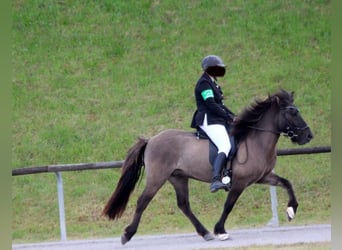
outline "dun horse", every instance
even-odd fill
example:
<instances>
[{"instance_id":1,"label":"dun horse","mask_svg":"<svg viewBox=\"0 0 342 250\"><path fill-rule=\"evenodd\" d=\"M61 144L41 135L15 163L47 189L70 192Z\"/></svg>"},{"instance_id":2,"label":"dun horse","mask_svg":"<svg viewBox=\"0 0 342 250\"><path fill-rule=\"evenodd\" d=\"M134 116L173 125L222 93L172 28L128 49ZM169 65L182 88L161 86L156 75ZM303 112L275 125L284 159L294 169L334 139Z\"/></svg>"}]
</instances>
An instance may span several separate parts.
<instances>
[{"instance_id":1,"label":"dun horse","mask_svg":"<svg viewBox=\"0 0 342 250\"><path fill-rule=\"evenodd\" d=\"M292 142L301 145L308 143L313 137L311 130L301 116L297 108L293 103L293 94L283 90L279 91L263 100L256 100L239 115L232 126L231 134L238 142L236 155L232 163L232 184L220 217L214 228L214 235L209 232L196 217L190 209L188 183L189 178L210 183L212 175L211 166L209 162L209 153L208 140L197 139L193 132L169 129L162 132L148 139L140 139L129 150L122 167L122 173L116 188L102 212L106 216L110 219L118 219L123 213L129 200L130 195L140 177L143 165L145 167L146 177L146 186L138 200L133 220L126 228L120 243L125 244L133 237L137 230L142 214L152 199L165 182L169 181L175 189L178 207L189 219L195 228L198 234L206 240L212 240L216 237L221 240L230 238L224 226L228 216L242 192L253 183L279 186L285 189L289 195L287 214L289 221L294 218L298 205L292 185L288 180L277 175L272 171L275 166L277 154L276 145L281 134L290 138Z\"/></svg>"}]
</instances>

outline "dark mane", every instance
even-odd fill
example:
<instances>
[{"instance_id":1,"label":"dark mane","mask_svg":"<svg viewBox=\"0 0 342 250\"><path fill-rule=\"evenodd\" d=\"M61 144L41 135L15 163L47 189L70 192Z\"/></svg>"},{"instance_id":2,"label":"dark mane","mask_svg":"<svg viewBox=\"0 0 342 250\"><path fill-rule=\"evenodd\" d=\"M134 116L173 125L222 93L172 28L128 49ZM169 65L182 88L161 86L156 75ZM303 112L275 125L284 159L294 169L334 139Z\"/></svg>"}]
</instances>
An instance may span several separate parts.
<instances>
[{"instance_id":1,"label":"dark mane","mask_svg":"<svg viewBox=\"0 0 342 250\"><path fill-rule=\"evenodd\" d=\"M235 138L238 141L244 140L247 136L251 129L250 127L255 126L262 117L265 112L274 104L280 107L285 107L293 103L293 94L281 89L273 95L269 95L265 100L256 99L238 115L233 125L231 133Z\"/></svg>"}]
</instances>

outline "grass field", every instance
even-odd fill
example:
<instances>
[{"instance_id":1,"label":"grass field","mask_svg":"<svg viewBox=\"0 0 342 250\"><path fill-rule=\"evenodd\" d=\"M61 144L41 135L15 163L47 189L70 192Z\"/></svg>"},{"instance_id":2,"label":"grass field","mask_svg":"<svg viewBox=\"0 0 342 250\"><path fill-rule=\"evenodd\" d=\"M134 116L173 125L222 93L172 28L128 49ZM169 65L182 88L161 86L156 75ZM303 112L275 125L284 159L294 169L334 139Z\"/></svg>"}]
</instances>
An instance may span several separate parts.
<instances>
[{"instance_id":1,"label":"grass field","mask_svg":"<svg viewBox=\"0 0 342 250\"><path fill-rule=\"evenodd\" d=\"M256 97L263 97L281 87L295 92L295 102L315 134L315 138L308 146L330 145L331 139L331 88L330 65L331 61L330 26L331 2L326 0L245 1L241 0L184 1L176 0L150 1L123 1L13 0L12 51L13 83L12 168L52 164L123 160L127 150L139 136L149 137L166 128L176 128L190 130L189 125L195 107L193 93L194 85L201 73L200 62L206 54L218 54L227 64L227 73L221 82L227 106L238 113ZM136 200L144 185L144 180L134 194L122 219L111 223L99 215L116 184L120 174L120 169L63 173L68 238L106 237L120 234L131 219ZM50 173L28 176L12 177L13 242L26 242L55 240L59 238L59 225L55 175ZM294 224L330 223L331 204L330 197L330 154L279 157L276 173L292 181L300 206ZM193 227L177 208L173 189L167 184L157 195L145 212L138 233L143 234L194 231ZM266 225L271 216L268 186L253 186L243 193L226 224L227 229ZM192 181L191 186L191 202L193 210L202 222L211 230L220 214L226 196L222 191L211 195L207 184ZM285 216L287 197L283 190L278 191L280 224L287 224ZM278 148L294 147L287 139L281 137Z\"/></svg>"}]
</instances>

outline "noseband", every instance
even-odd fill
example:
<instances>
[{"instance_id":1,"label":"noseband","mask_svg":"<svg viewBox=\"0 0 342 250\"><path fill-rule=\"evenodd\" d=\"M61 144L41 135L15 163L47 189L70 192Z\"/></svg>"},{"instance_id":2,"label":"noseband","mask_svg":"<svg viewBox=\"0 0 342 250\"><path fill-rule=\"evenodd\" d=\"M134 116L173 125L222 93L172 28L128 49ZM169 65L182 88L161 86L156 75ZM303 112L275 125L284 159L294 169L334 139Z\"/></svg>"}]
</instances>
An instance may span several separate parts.
<instances>
[{"instance_id":1,"label":"noseband","mask_svg":"<svg viewBox=\"0 0 342 250\"><path fill-rule=\"evenodd\" d=\"M287 125L286 125L284 130L275 130L277 131L265 129L258 127L252 126L248 126L248 127L258 131L269 132L279 135L283 134L285 136L291 138L297 137L298 136L297 132L300 131L304 130L308 128L307 124L303 127L297 127L291 128L289 120L284 116L284 118L286 121ZM281 110L289 110L287 109L293 110L297 112L299 112L298 108L296 106L292 105L289 105L285 107L280 109Z\"/></svg>"},{"instance_id":2,"label":"noseband","mask_svg":"<svg viewBox=\"0 0 342 250\"><path fill-rule=\"evenodd\" d=\"M284 135L285 136L291 138L296 137L298 136L297 132L300 131L304 130L308 128L308 126L306 125L302 127L297 127L291 128L290 123L286 117L284 117L288 125L285 128L282 132ZM284 108L281 108L281 110L289 110L287 109L294 110L295 112L299 112L299 111L297 107L293 105L289 105Z\"/></svg>"},{"instance_id":3,"label":"noseband","mask_svg":"<svg viewBox=\"0 0 342 250\"><path fill-rule=\"evenodd\" d=\"M290 138L296 137L299 135L295 132L297 131L301 131L304 130L308 128L307 124L306 126L299 128L301 127L296 127L292 129L288 126L286 127L284 131L282 131L283 135Z\"/></svg>"}]
</instances>

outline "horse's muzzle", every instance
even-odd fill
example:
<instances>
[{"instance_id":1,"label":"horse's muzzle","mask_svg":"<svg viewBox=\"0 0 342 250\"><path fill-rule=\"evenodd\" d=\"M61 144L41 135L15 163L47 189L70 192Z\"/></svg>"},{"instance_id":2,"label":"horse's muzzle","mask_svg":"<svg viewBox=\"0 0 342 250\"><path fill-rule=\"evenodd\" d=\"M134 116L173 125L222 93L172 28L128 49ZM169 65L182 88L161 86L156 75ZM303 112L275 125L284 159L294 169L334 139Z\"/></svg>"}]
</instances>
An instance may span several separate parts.
<instances>
[{"instance_id":1,"label":"horse's muzzle","mask_svg":"<svg viewBox=\"0 0 342 250\"><path fill-rule=\"evenodd\" d=\"M308 126L307 128L301 131L299 132L301 133L297 133L297 136L291 138L292 142L296 143L300 145L303 145L310 142L314 137L314 136L310 128Z\"/></svg>"}]
</instances>

